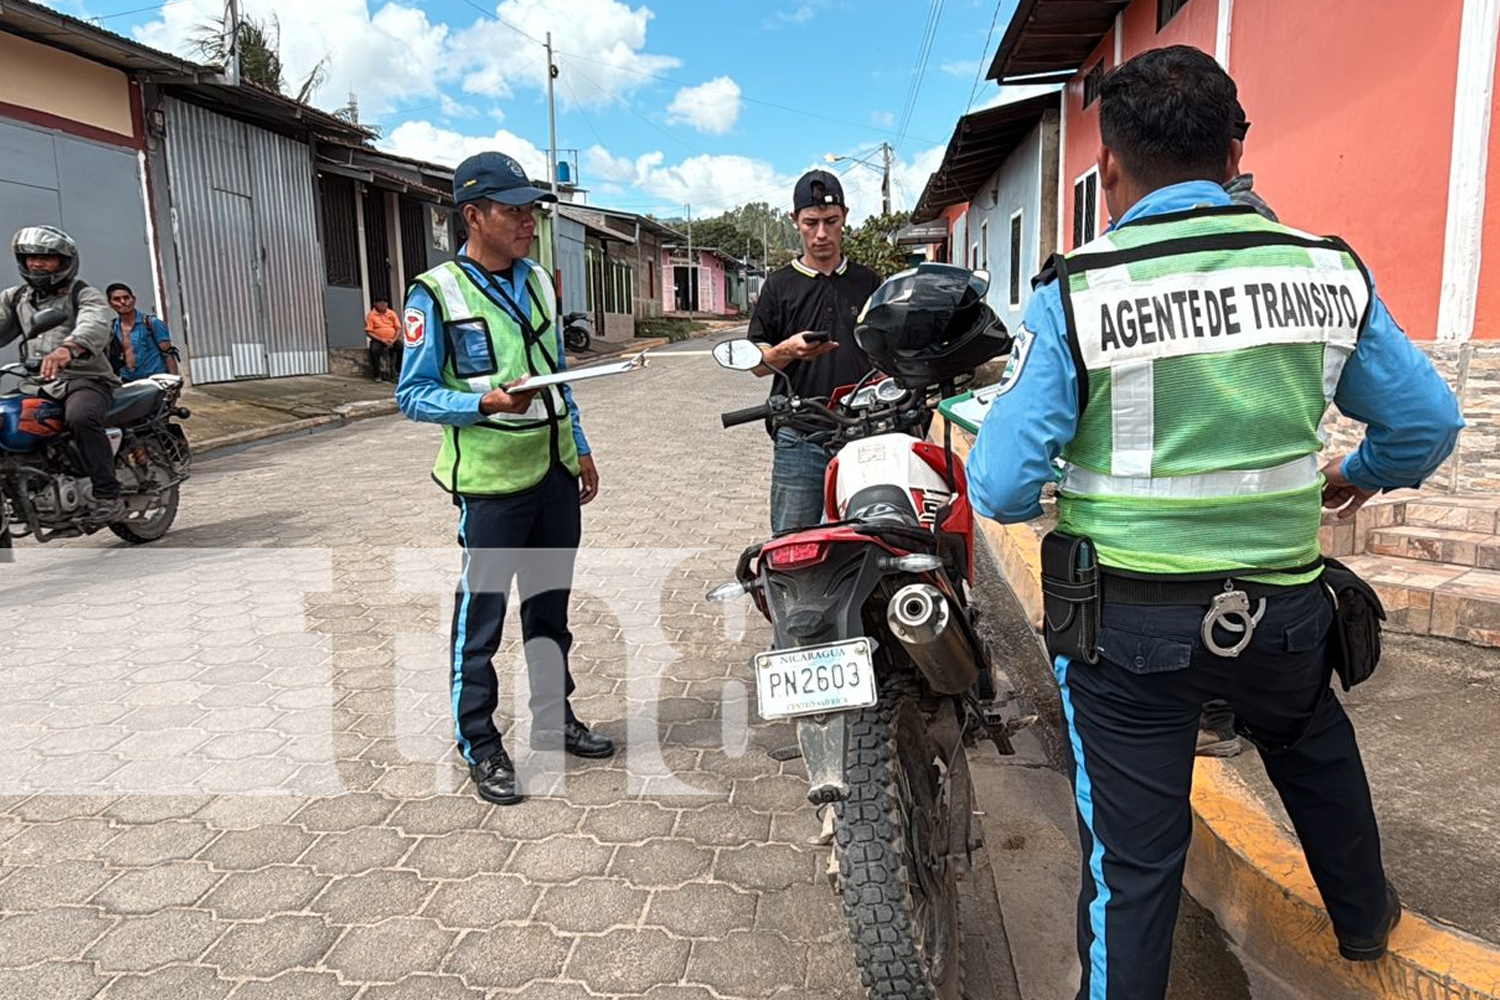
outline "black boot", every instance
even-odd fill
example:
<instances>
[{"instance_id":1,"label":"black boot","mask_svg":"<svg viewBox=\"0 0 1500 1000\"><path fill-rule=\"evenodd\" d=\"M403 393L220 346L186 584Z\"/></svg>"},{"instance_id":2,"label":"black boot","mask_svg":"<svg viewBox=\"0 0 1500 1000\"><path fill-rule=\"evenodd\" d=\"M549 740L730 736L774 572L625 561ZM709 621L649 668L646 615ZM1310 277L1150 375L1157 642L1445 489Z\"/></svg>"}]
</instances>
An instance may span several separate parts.
<instances>
[{"instance_id":1,"label":"black boot","mask_svg":"<svg viewBox=\"0 0 1500 1000\"><path fill-rule=\"evenodd\" d=\"M470 766L470 775L475 783L477 795L486 801L501 805L508 805L522 802L525 796L519 791L517 777L511 759L502 747L481 763Z\"/></svg>"},{"instance_id":2,"label":"black boot","mask_svg":"<svg viewBox=\"0 0 1500 1000\"><path fill-rule=\"evenodd\" d=\"M1375 961L1385 955L1390 932L1399 924L1402 908L1396 889L1388 881L1386 886L1387 910L1380 926L1370 935L1338 936L1339 953L1345 960L1361 962Z\"/></svg>"},{"instance_id":3,"label":"black boot","mask_svg":"<svg viewBox=\"0 0 1500 1000\"><path fill-rule=\"evenodd\" d=\"M556 750L560 746L568 754L583 758L598 759L611 757L615 752L614 743L606 737L592 732L581 722L574 720L566 723L560 738L558 733L533 733L531 745L534 750Z\"/></svg>"}]
</instances>

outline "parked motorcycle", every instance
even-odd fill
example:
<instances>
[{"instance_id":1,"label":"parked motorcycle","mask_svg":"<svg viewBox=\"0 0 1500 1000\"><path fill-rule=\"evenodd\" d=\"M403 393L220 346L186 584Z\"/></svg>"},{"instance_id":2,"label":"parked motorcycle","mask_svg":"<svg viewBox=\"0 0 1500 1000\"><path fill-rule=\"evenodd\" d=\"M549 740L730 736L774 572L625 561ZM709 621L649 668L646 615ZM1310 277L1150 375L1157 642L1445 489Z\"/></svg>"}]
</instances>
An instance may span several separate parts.
<instances>
[{"instance_id":1,"label":"parked motorcycle","mask_svg":"<svg viewBox=\"0 0 1500 1000\"><path fill-rule=\"evenodd\" d=\"M564 345L567 350L577 352L584 352L590 349L592 337L592 329L588 319L588 314L584 312L572 312L564 315L563 320L564 326L563 333Z\"/></svg>"},{"instance_id":2,"label":"parked motorcycle","mask_svg":"<svg viewBox=\"0 0 1500 1000\"><path fill-rule=\"evenodd\" d=\"M47 395L47 383L40 380L38 360L0 366L0 374L18 377L20 388L0 396L0 553L7 557L15 539L30 536L41 542L93 533L100 527L82 516L92 502L92 488L64 422L63 404ZM133 545L157 540L167 532L177 514L180 484L190 476L191 451L183 429L172 421L189 417L189 411L177 405L184 384L181 376L163 374L128 383L116 390L105 421L126 508L124 518L107 526L114 534ZM66 322L66 313L49 308L36 314L31 336Z\"/></svg>"},{"instance_id":3,"label":"parked motorcycle","mask_svg":"<svg viewBox=\"0 0 1500 1000\"><path fill-rule=\"evenodd\" d=\"M824 400L777 392L766 404L723 414L724 427L753 423L794 430L839 451L826 467L825 523L783 533L740 554L735 580L710 591L712 601L749 595L772 626L773 648L754 657L758 714L765 720L794 719L815 805L832 804L836 879L863 983L870 1000L957 1000L962 989L958 885L971 865L973 796L963 746L982 733L1008 754L1010 735L1032 721L993 666L970 602L973 573L973 522L964 470L947 440L941 446L925 440L933 409L971 379L973 367L1008 350L1010 341L996 320L985 338L912 365L861 346L894 378L876 373ZM994 319L982 302L986 275L923 264L956 295ZM714 357L726 368L749 371L763 364L761 349L746 339L717 344ZM886 297L902 302L899 286ZM779 389L791 384L778 372Z\"/></svg>"}]
</instances>

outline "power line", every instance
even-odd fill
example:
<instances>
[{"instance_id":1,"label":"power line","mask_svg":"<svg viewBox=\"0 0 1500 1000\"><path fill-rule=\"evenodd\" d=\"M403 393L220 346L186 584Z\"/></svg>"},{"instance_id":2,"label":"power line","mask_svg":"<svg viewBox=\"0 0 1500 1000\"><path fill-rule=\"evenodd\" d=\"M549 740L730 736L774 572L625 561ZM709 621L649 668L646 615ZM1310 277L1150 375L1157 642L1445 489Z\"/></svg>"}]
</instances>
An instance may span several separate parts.
<instances>
[{"instance_id":1,"label":"power line","mask_svg":"<svg viewBox=\"0 0 1500 1000\"><path fill-rule=\"evenodd\" d=\"M972 108L975 99L977 95L984 70L985 58L988 54L989 46L998 22L1000 11L1005 5L1006 0L997 0L996 7L976 69L974 81L964 114L967 115Z\"/></svg>"},{"instance_id":2,"label":"power line","mask_svg":"<svg viewBox=\"0 0 1500 1000\"><path fill-rule=\"evenodd\" d=\"M904 141L911 118L914 112L940 21L944 0L931 0L929 7L929 14L919 48L911 84L899 123L897 139L894 145L898 149Z\"/></svg>"},{"instance_id":3,"label":"power line","mask_svg":"<svg viewBox=\"0 0 1500 1000\"><path fill-rule=\"evenodd\" d=\"M190 2L190 0L165 0L165 2L152 5L88 18L88 20L100 22L141 13L156 11L179 3Z\"/></svg>"},{"instance_id":4,"label":"power line","mask_svg":"<svg viewBox=\"0 0 1500 1000\"><path fill-rule=\"evenodd\" d=\"M471 0L461 0L468 6L477 11L482 15L493 19L508 28L524 36L539 45L545 45L545 42L516 25L499 16L496 10L487 10Z\"/></svg>"},{"instance_id":5,"label":"power line","mask_svg":"<svg viewBox=\"0 0 1500 1000\"><path fill-rule=\"evenodd\" d=\"M868 131L885 136L896 135L891 130L825 115L799 108L746 96L741 92L740 98L743 102ZM615 70L679 86L697 86L686 81L659 74L606 62L577 53L568 52L558 49L558 54ZM920 141L936 145L937 141L917 136L912 136ZM943 0L938 0L939 6Z\"/></svg>"}]
</instances>

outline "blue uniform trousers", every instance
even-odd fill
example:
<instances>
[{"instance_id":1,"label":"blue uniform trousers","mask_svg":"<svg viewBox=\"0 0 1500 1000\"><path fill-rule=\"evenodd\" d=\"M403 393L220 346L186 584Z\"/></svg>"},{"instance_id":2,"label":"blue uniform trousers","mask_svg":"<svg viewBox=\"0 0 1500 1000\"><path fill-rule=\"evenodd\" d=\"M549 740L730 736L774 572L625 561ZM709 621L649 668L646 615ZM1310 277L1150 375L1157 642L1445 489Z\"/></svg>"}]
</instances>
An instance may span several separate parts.
<instances>
[{"instance_id":1,"label":"blue uniform trousers","mask_svg":"<svg viewBox=\"0 0 1500 1000\"><path fill-rule=\"evenodd\" d=\"M455 496L461 511L457 538L465 550L462 573L457 589L451 647L451 690L457 745L468 764L481 763L501 747L501 735L494 721L499 689L493 658L501 645L503 624L513 581L521 597L520 618L530 685L530 704L534 732L558 732L574 718L567 700L575 686L566 661L573 639L568 627L568 609L576 549L582 536L578 480L556 462L540 484L520 493L497 497Z\"/></svg>"},{"instance_id":2,"label":"blue uniform trousers","mask_svg":"<svg viewBox=\"0 0 1500 1000\"><path fill-rule=\"evenodd\" d=\"M1189 803L1199 716L1206 701L1225 698L1233 708L1240 731L1258 745L1267 772L1290 816L1334 927L1344 934L1371 934L1385 918L1386 896L1378 830L1353 728L1331 688L1324 641L1333 613L1319 583L1271 596L1249 646L1234 660L1207 652L1199 633L1206 607L1105 604L1101 621L1099 662L1093 665L1060 657L1056 661L1079 823L1083 871L1078 917L1078 942L1083 971L1079 1000L1161 1000L1165 993L1182 873L1193 825ZM1239 636L1219 631L1215 642L1231 646Z\"/></svg>"}]
</instances>

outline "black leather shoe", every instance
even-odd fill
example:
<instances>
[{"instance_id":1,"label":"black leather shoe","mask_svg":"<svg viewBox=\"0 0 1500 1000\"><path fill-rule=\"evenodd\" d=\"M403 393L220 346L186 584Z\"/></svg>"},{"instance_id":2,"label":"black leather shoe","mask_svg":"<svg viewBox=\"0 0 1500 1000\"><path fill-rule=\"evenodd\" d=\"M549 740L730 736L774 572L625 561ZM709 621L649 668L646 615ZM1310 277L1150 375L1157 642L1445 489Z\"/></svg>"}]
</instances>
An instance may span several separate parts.
<instances>
[{"instance_id":1,"label":"black leather shoe","mask_svg":"<svg viewBox=\"0 0 1500 1000\"><path fill-rule=\"evenodd\" d=\"M503 805L519 803L524 799L518 788L517 777L511 760L503 748L498 750L483 762L470 766L470 774L475 784L478 796L488 802Z\"/></svg>"},{"instance_id":2,"label":"black leather shoe","mask_svg":"<svg viewBox=\"0 0 1500 1000\"><path fill-rule=\"evenodd\" d=\"M582 722L572 721L565 724L563 732L562 748L569 754L578 757L596 759L612 757L616 751L612 741L606 737L592 732ZM530 744L534 750L554 750L558 748L557 733L534 733Z\"/></svg>"},{"instance_id":3,"label":"black leather shoe","mask_svg":"<svg viewBox=\"0 0 1500 1000\"><path fill-rule=\"evenodd\" d=\"M1395 887L1387 881L1387 911L1380 927L1376 932L1365 936L1339 936L1339 954L1348 961L1364 962L1374 961L1385 955L1391 930L1398 925L1401 917L1402 907Z\"/></svg>"},{"instance_id":4,"label":"black leather shoe","mask_svg":"<svg viewBox=\"0 0 1500 1000\"><path fill-rule=\"evenodd\" d=\"M122 520L126 514L126 506L122 498L118 497L110 498L96 498L83 514L83 519L97 525L103 526Z\"/></svg>"}]
</instances>

